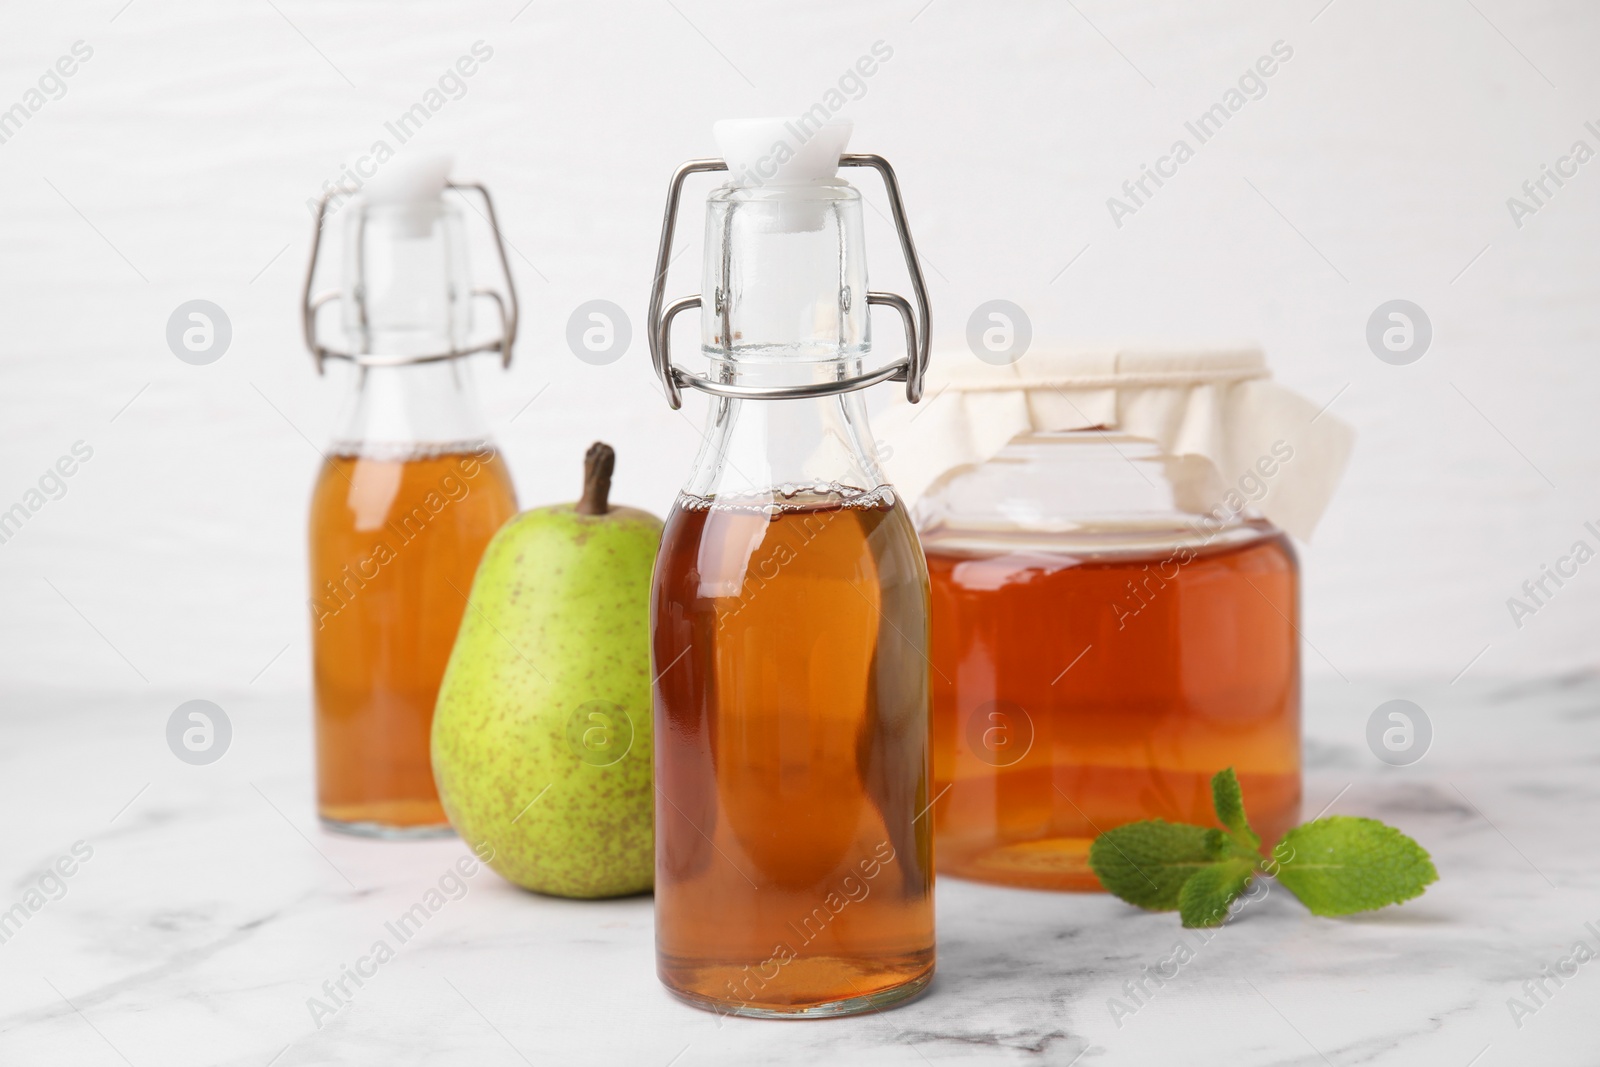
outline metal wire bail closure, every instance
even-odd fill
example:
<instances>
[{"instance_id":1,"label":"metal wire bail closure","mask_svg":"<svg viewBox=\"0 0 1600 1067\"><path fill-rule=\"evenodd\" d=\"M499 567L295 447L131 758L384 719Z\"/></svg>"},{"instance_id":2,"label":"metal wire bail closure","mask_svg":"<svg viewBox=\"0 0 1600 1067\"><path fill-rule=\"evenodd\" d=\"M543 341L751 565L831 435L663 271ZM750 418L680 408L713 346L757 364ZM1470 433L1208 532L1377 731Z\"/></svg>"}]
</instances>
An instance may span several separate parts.
<instances>
[{"instance_id":1,"label":"metal wire bail closure","mask_svg":"<svg viewBox=\"0 0 1600 1067\"><path fill-rule=\"evenodd\" d=\"M500 336L468 348L420 355L389 357L356 354L322 345L317 338L317 315L321 307L341 296L339 289L327 290L313 297L312 292L328 207L335 197L357 196L359 188L341 187L330 190L318 200L309 259L302 291L301 312L303 338L320 375L324 373L326 359L340 359L366 366L394 366L436 362L487 352L499 352L503 369L510 366L519 320L519 304L501 231L491 195L483 184L447 182L445 188L459 191L475 191L482 197L505 285L505 295L491 288L477 287L472 290L472 297L484 297L493 301L500 324Z\"/></svg>"},{"instance_id":2,"label":"metal wire bail closure","mask_svg":"<svg viewBox=\"0 0 1600 1067\"><path fill-rule=\"evenodd\" d=\"M647 330L654 370L661 382L671 409L681 407L681 388L689 387L720 396L741 399L799 399L838 394L889 381L905 381L908 402L920 402L930 357L931 319L926 287L907 222L896 176L887 159L875 154L849 153L840 155L840 167L872 167L882 178L916 301L915 314L911 303L896 293L868 292L867 303L891 307L901 314L906 334L906 356L877 370L844 380L779 387L739 386L715 382L673 365L670 349L670 327L680 312L701 307L701 295L682 297L663 307L671 250L683 184L690 174L728 170L725 160L713 158L691 160L678 167L670 182L648 312Z\"/></svg>"}]
</instances>

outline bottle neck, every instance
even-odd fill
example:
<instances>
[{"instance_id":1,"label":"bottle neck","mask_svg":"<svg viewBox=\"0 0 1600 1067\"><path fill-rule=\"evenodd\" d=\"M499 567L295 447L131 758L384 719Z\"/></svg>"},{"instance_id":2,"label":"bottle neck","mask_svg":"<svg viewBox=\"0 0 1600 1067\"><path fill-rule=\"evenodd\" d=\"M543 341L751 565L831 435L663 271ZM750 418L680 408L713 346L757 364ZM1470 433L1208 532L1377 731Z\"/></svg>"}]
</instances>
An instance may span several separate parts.
<instances>
[{"instance_id":1,"label":"bottle neck","mask_svg":"<svg viewBox=\"0 0 1600 1067\"><path fill-rule=\"evenodd\" d=\"M685 492L701 499L768 501L802 492L851 497L869 494L888 484L878 462L860 392L803 400L742 400L714 397L701 449Z\"/></svg>"},{"instance_id":2,"label":"bottle neck","mask_svg":"<svg viewBox=\"0 0 1600 1067\"><path fill-rule=\"evenodd\" d=\"M444 453L473 451L492 442L489 427L479 405L470 372L470 362L465 358L388 367L354 365L351 383L338 424L331 451L340 454L401 458Z\"/></svg>"},{"instance_id":3,"label":"bottle neck","mask_svg":"<svg viewBox=\"0 0 1600 1067\"><path fill-rule=\"evenodd\" d=\"M712 193L707 204L701 316L702 352L710 361L713 380L761 386L802 384L834 378L846 363L858 364L870 347L870 322L867 305L867 272L859 192L839 178L812 184L751 189L729 185Z\"/></svg>"},{"instance_id":4,"label":"bottle neck","mask_svg":"<svg viewBox=\"0 0 1600 1067\"><path fill-rule=\"evenodd\" d=\"M460 213L454 206L439 201L416 204L364 204L350 216L344 245L345 327L349 350L359 354L391 358L442 354L461 350L471 330L471 284Z\"/></svg>"},{"instance_id":5,"label":"bottle neck","mask_svg":"<svg viewBox=\"0 0 1600 1067\"><path fill-rule=\"evenodd\" d=\"M349 218L344 246L345 327L349 351L374 359L374 363L356 363L333 445L337 453L405 457L478 449L489 443L489 426L481 413L466 357L407 363L406 359L460 351L470 330L470 281L460 211L439 199L413 202L363 203Z\"/></svg>"},{"instance_id":6,"label":"bottle neck","mask_svg":"<svg viewBox=\"0 0 1600 1067\"><path fill-rule=\"evenodd\" d=\"M844 180L830 179L802 185L749 188L730 185L714 192L708 200L701 319L702 347L711 380L748 387L790 386L840 380L859 374L871 347L860 194ZM803 492L848 495L871 493L887 483L876 460L862 393L855 392L810 399L713 399L704 444L686 491L701 498L771 498Z\"/></svg>"}]
</instances>

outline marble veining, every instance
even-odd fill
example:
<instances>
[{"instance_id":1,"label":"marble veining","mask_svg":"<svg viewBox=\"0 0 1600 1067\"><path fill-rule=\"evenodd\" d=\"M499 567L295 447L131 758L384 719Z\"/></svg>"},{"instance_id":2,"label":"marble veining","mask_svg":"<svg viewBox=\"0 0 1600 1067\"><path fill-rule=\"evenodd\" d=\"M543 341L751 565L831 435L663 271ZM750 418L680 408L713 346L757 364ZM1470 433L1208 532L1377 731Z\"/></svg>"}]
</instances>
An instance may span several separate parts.
<instances>
[{"instance_id":1,"label":"marble veining","mask_svg":"<svg viewBox=\"0 0 1600 1067\"><path fill-rule=\"evenodd\" d=\"M1313 685L1308 692L1306 816L1323 809L1386 819L1432 850L1442 880L1410 905L1340 920L1317 919L1276 888L1210 936L1181 930L1174 915L1147 915L1108 897L1009 890L946 879L938 883L939 973L928 995L901 1009L838 1021L774 1023L719 1018L679 1005L655 983L649 898L577 903L521 893L484 869L403 940L392 924L467 852L455 839L396 844L326 835L314 819L303 695L215 697L235 723L232 749L209 767L181 765L164 747L164 717L188 695L10 692L14 742L0 758L0 789L10 812L0 857L1 910L39 886L41 873L80 842L93 853L0 946L0 1063L67 1065L559 1064L962 1064L1433 1065L1594 1064L1591 1020L1600 1004L1600 960L1552 972L1581 939L1599 951L1600 858L1600 678L1569 676L1537 684ZM1434 720L1432 751L1410 768L1386 767L1365 750L1366 716L1393 695L1420 703ZM335 1004L328 991L381 941L391 954ZM1175 978L1147 977L1182 944L1187 948Z\"/></svg>"}]
</instances>

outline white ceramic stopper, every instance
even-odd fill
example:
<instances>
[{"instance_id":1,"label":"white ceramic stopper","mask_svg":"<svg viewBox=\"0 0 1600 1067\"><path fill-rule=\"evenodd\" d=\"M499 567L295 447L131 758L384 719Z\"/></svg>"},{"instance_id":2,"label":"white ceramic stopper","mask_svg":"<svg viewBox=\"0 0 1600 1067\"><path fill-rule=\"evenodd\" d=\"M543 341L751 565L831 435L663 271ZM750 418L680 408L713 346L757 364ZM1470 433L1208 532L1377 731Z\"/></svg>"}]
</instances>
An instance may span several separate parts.
<instances>
[{"instance_id":1,"label":"white ceramic stopper","mask_svg":"<svg viewBox=\"0 0 1600 1067\"><path fill-rule=\"evenodd\" d=\"M428 235L438 214L453 162L452 156L440 153L421 153L413 155L401 155L381 166L376 174L360 190L366 205L399 209L399 225L404 236L419 239Z\"/></svg>"},{"instance_id":2,"label":"white ceramic stopper","mask_svg":"<svg viewBox=\"0 0 1600 1067\"><path fill-rule=\"evenodd\" d=\"M713 133L734 185L749 187L793 185L834 177L854 126L847 120L836 120L820 125L803 116L798 118L766 118L722 120L714 124Z\"/></svg>"}]
</instances>

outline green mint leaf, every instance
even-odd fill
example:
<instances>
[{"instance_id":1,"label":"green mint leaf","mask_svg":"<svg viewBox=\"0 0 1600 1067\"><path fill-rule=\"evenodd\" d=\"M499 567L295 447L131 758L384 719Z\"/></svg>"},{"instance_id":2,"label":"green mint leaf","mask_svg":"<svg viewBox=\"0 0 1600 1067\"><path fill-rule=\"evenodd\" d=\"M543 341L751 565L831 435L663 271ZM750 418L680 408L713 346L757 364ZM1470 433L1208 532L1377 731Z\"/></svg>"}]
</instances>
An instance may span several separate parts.
<instances>
[{"instance_id":1,"label":"green mint leaf","mask_svg":"<svg viewBox=\"0 0 1600 1067\"><path fill-rule=\"evenodd\" d=\"M1179 910L1184 928L1203 928L1221 926L1228 916L1231 903L1248 888L1255 872L1255 865L1250 859L1232 858L1195 871L1183 884L1179 896Z\"/></svg>"},{"instance_id":2,"label":"green mint leaf","mask_svg":"<svg viewBox=\"0 0 1600 1067\"><path fill-rule=\"evenodd\" d=\"M1186 881L1198 871L1214 865L1229 853L1229 838L1219 830L1157 820L1130 823L1102 833L1090 844L1089 864L1105 889L1125 901L1152 910L1173 910L1179 907L1180 893Z\"/></svg>"},{"instance_id":3,"label":"green mint leaf","mask_svg":"<svg viewBox=\"0 0 1600 1067\"><path fill-rule=\"evenodd\" d=\"M1413 839L1374 819L1332 815L1291 829L1274 851L1275 877L1317 916L1338 916L1379 908L1416 897L1439 876L1428 853Z\"/></svg>"},{"instance_id":4,"label":"green mint leaf","mask_svg":"<svg viewBox=\"0 0 1600 1067\"><path fill-rule=\"evenodd\" d=\"M1229 832L1240 852L1253 855L1260 848L1260 839L1250 827L1244 811L1241 788L1233 768L1229 767L1217 773L1212 780L1213 801L1218 820Z\"/></svg>"}]
</instances>

